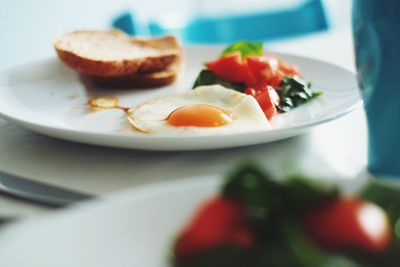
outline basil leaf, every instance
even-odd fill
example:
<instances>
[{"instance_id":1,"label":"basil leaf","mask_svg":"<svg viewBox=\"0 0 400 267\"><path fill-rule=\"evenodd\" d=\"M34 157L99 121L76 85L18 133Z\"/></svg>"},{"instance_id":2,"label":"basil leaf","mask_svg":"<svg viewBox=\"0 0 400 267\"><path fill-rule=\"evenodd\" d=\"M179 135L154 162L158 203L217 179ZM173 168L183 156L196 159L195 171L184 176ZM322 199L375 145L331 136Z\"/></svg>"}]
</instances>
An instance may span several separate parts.
<instances>
[{"instance_id":1,"label":"basil leaf","mask_svg":"<svg viewBox=\"0 0 400 267\"><path fill-rule=\"evenodd\" d=\"M192 89L194 89L199 86L209 85L213 85L218 84L223 86L227 88L233 89L240 92L244 92L246 88L245 84L239 83L231 83L224 81L216 76L211 70L210 70L205 69L201 71L196 79Z\"/></svg>"},{"instance_id":2,"label":"basil leaf","mask_svg":"<svg viewBox=\"0 0 400 267\"><path fill-rule=\"evenodd\" d=\"M229 46L222 52L221 57L235 52L240 52L240 53L242 57L251 56L261 56L263 53L263 43L261 42L256 42L238 41Z\"/></svg>"},{"instance_id":3,"label":"basil leaf","mask_svg":"<svg viewBox=\"0 0 400 267\"><path fill-rule=\"evenodd\" d=\"M262 220L272 212L278 204L276 198L276 194L280 194L281 186L270 178L268 175L255 165L246 163L233 172L228 178L227 182L222 189L224 195L231 198L239 199L244 203L249 217Z\"/></svg>"},{"instance_id":4,"label":"basil leaf","mask_svg":"<svg viewBox=\"0 0 400 267\"><path fill-rule=\"evenodd\" d=\"M240 200L243 204L245 208L247 217L252 227L260 236L264 236L268 239L271 239L276 231L273 226L280 224L282 220L288 216L296 216L308 209L316 203L324 203L338 197L338 187L317 185L306 178L298 176L294 177L289 177L285 183L280 183L274 180L260 168L254 164L250 163L245 163L230 175L226 183L222 189L223 194L227 197Z\"/></svg>"},{"instance_id":5,"label":"basil leaf","mask_svg":"<svg viewBox=\"0 0 400 267\"><path fill-rule=\"evenodd\" d=\"M276 209L277 213L281 207L287 215L288 210L296 214L318 203L324 203L338 197L338 188L334 186L323 184L318 184L305 177L297 175L288 177L284 182L278 182L272 179L270 175L268 174L255 164L249 163L245 163L229 176L227 181L222 190L224 195L233 198L239 199L244 202L245 206L262 208L270 210Z\"/></svg>"},{"instance_id":6,"label":"basil leaf","mask_svg":"<svg viewBox=\"0 0 400 267\"><path fill-rule=\"evenodd\" d=\"M322 184L310 180L309 178L301 176L291 176L287 177L286 181L283 185L285 189L285 194L286 208L291 209L300 213L316 205L321 205L328 202L333 200L339 197L339 191L337 187L326 183Z\"/></svg>"},{"instance_id":7,"label":"basil leaf","mask_svg":"<svg viewBox=\"0 0 400 267\"><path fill-rule=\"evenodd\" d=\"M290 110L311 100L312 99L322 95L322 91L314 92L311 89L311 83L307 83L303 80L297 77L285 77L277 89L277 92L281 99L281 103L277 106L278 110L282 113L286 112Z\"/></svg>"}]
</instances>

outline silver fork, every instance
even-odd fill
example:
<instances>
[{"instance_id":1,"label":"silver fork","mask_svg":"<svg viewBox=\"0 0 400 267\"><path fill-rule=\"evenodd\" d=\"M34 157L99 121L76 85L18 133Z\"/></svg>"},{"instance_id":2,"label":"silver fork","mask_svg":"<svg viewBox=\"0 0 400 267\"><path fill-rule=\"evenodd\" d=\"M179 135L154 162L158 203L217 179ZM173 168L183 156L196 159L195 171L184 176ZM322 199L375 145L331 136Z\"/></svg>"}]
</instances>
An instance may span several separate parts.
<instances>
[{"instance_id":1,"label":"silver fork","mask_svg":"<svg viewBox=\"0 0 400 267\"><path fill-rule=\"evenodd\" d=\"M18 220L17 217L9 217L1 216L0 219L0 227L4 226L5 225L10 223L15 222Z\"/></svg>"},{"instance_id":2,"label":"silver fork","mask_svg":"<svg viewBox=\"0 0 400 267\"><path fill-rule=\"evenodd\" d=\"M57 209L82 201L94 198L94 195L75 191L31 180L3 172L0 171L0 195L17 201L21 201L33 205L38 205L52 209ZM18 221L20 217L14 217L0 216L0 227L10 223Z\"/></svg>"},{"instance_id":3,"label":"silver fork","mask_svg":"<svg viewBox=\"0 0 400 267\"><path fill-rule=\"evenodd\" d=\"M93 198L94 196L87 193L79 192L40 182L21 177L3 172L0 171L0 192L3 196L10 197L17 200L48 207L49 208L60 208L81 201Z\"/></svg>"}]
</instances>

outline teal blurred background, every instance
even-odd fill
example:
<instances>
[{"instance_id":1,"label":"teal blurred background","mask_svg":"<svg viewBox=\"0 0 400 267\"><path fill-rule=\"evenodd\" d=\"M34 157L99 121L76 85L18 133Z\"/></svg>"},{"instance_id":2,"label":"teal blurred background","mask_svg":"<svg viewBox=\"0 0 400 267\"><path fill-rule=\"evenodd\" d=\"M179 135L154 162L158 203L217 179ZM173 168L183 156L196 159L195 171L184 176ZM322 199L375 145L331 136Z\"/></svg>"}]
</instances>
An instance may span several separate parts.
<instances>
[{"instance_id":1,"label":"teal blurred background","mask_svg":"<svg viewBox=\"0 0 400 267\"><path fill-rule=\"evenodd\" d=\"M53 38L58 34L68 31L79 29L102 29L110 27L113 20L124 13L134 14L135 19L142 22L150 21L167 29L172 28L178 29L194 18L201 17L236 16L267 12L273 13L292 8L310 1L288 0L194 0L190 1L180 0L171 0L167 1L157 0L117 0L113 1L97 0L89 0L81 1L77 0L61 1L39 0L33 1L15 0L3 2L0 11L0 47L2 57L0 61L0 71L10 67L45 57L53 56L54 54L51 44ZM350 16L351 0L322 0L328 23L328 31L350 26ZM280 37L287 39L291 35L286 35L267 39L273 41L279 41ZM139 34L148 35L145 31Z\"/></svg>"}]
</instances>

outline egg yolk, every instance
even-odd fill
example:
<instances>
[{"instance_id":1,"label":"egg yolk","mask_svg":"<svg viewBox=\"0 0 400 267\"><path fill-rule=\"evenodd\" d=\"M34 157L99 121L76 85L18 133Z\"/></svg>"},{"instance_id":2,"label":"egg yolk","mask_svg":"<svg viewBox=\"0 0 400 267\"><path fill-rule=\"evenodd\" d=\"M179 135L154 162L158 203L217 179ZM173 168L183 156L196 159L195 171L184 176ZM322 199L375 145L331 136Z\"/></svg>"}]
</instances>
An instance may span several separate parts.
<instances>
[{"instance_id":1,"label":"egg yolk","mask_svg":"<svg viewBox=\"0 0 400 267\"><path fill-rule=\"evenodd\" d=\"M230 115L224 111L216 107L208 105L200 104L195 105L190 105L181 107L175 110L168 116L166 120L170 125L178 127L181 126L211 127L217 127L225 125L232 122L232 119Z\"/></svg>"}]
</instances>

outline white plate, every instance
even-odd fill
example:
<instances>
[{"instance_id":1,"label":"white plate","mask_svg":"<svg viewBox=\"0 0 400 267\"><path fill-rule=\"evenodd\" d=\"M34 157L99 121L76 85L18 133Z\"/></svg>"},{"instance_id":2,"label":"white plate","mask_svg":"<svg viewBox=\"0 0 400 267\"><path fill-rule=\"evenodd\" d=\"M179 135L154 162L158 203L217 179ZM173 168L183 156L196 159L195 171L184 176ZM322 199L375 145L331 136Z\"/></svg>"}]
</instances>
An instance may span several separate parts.
<instances>
[{"instance_id":1,"label":"white plate","mask_svg":"<svg viewBox=\"0 0 400 267\"><path fill-rule=\"evenodd\" d=\"M203 176L146 186L129 190L111 195L104 201L93 201L37 221L23 222L0 231L0 266L27 267L62 267L66 266L83 267L107 267L111 266L126 267L138 266L145 267L164 267L168 266L171 245L177 233L203 201L216 193L222 182L222 178L215 176ZM354 191L363 184L353 181L345 181L329 180L338 183L348 191ZM364 181L362 176L359 181Z\"/></svg>"},{"instance_id":2,"label":"white plate","mask_svg":"<svg viewBox=\"0 0 400 267\"><path fill-rule=\"evenodd\" d=\"M77 208L65 211L57 215L37 221L22 223L0 231L0 266L27 267L62 267L66 266L83 267L107 267L111 266L126 267L138 266L145 267L157 267L168 266L168 255L170 246L176 233L190 216L195 208L206 198L214 193L220 181L217 177L201 177L162 183L130 190L114 196L103 202L96 202L88 203Z\"/></svg>"},{"instance_id":3,"label":"white plate","mask_svg":"<svg viewBox=\"0 0 400 267\"><path fill-rule=\"evenodd\" d=\"M195 46L185 48L186 69L179 81L173 85L156 89L134 90L112 90L100 89L85 85L77 74L66 67L55 58L28 64L0 74L0 115L6 119L34 131L47 135L63 139L84 143L116 147L156 150L180 150L211 149L249 145L269 142L294 136L306 131L311 127L337 118L355 109L361 102L355 75L346 69L327 63L304 57L278 53L273 53L286 60L298 66L306 79L311 81L315 89L323 89L323 96L285 114L278 115L273 122L273 130L220 136L180 137L152 136L141 136L136 134L131 130L125 117L120 110L111 110L99 112L90 112L86 110L85 104L90 96L99 95L112 95L118 97L122 106L132 106L151 98L170 95L190 89L204 62L214 58L221 52L221 46Z\"/></svg>"}]
</instances>

